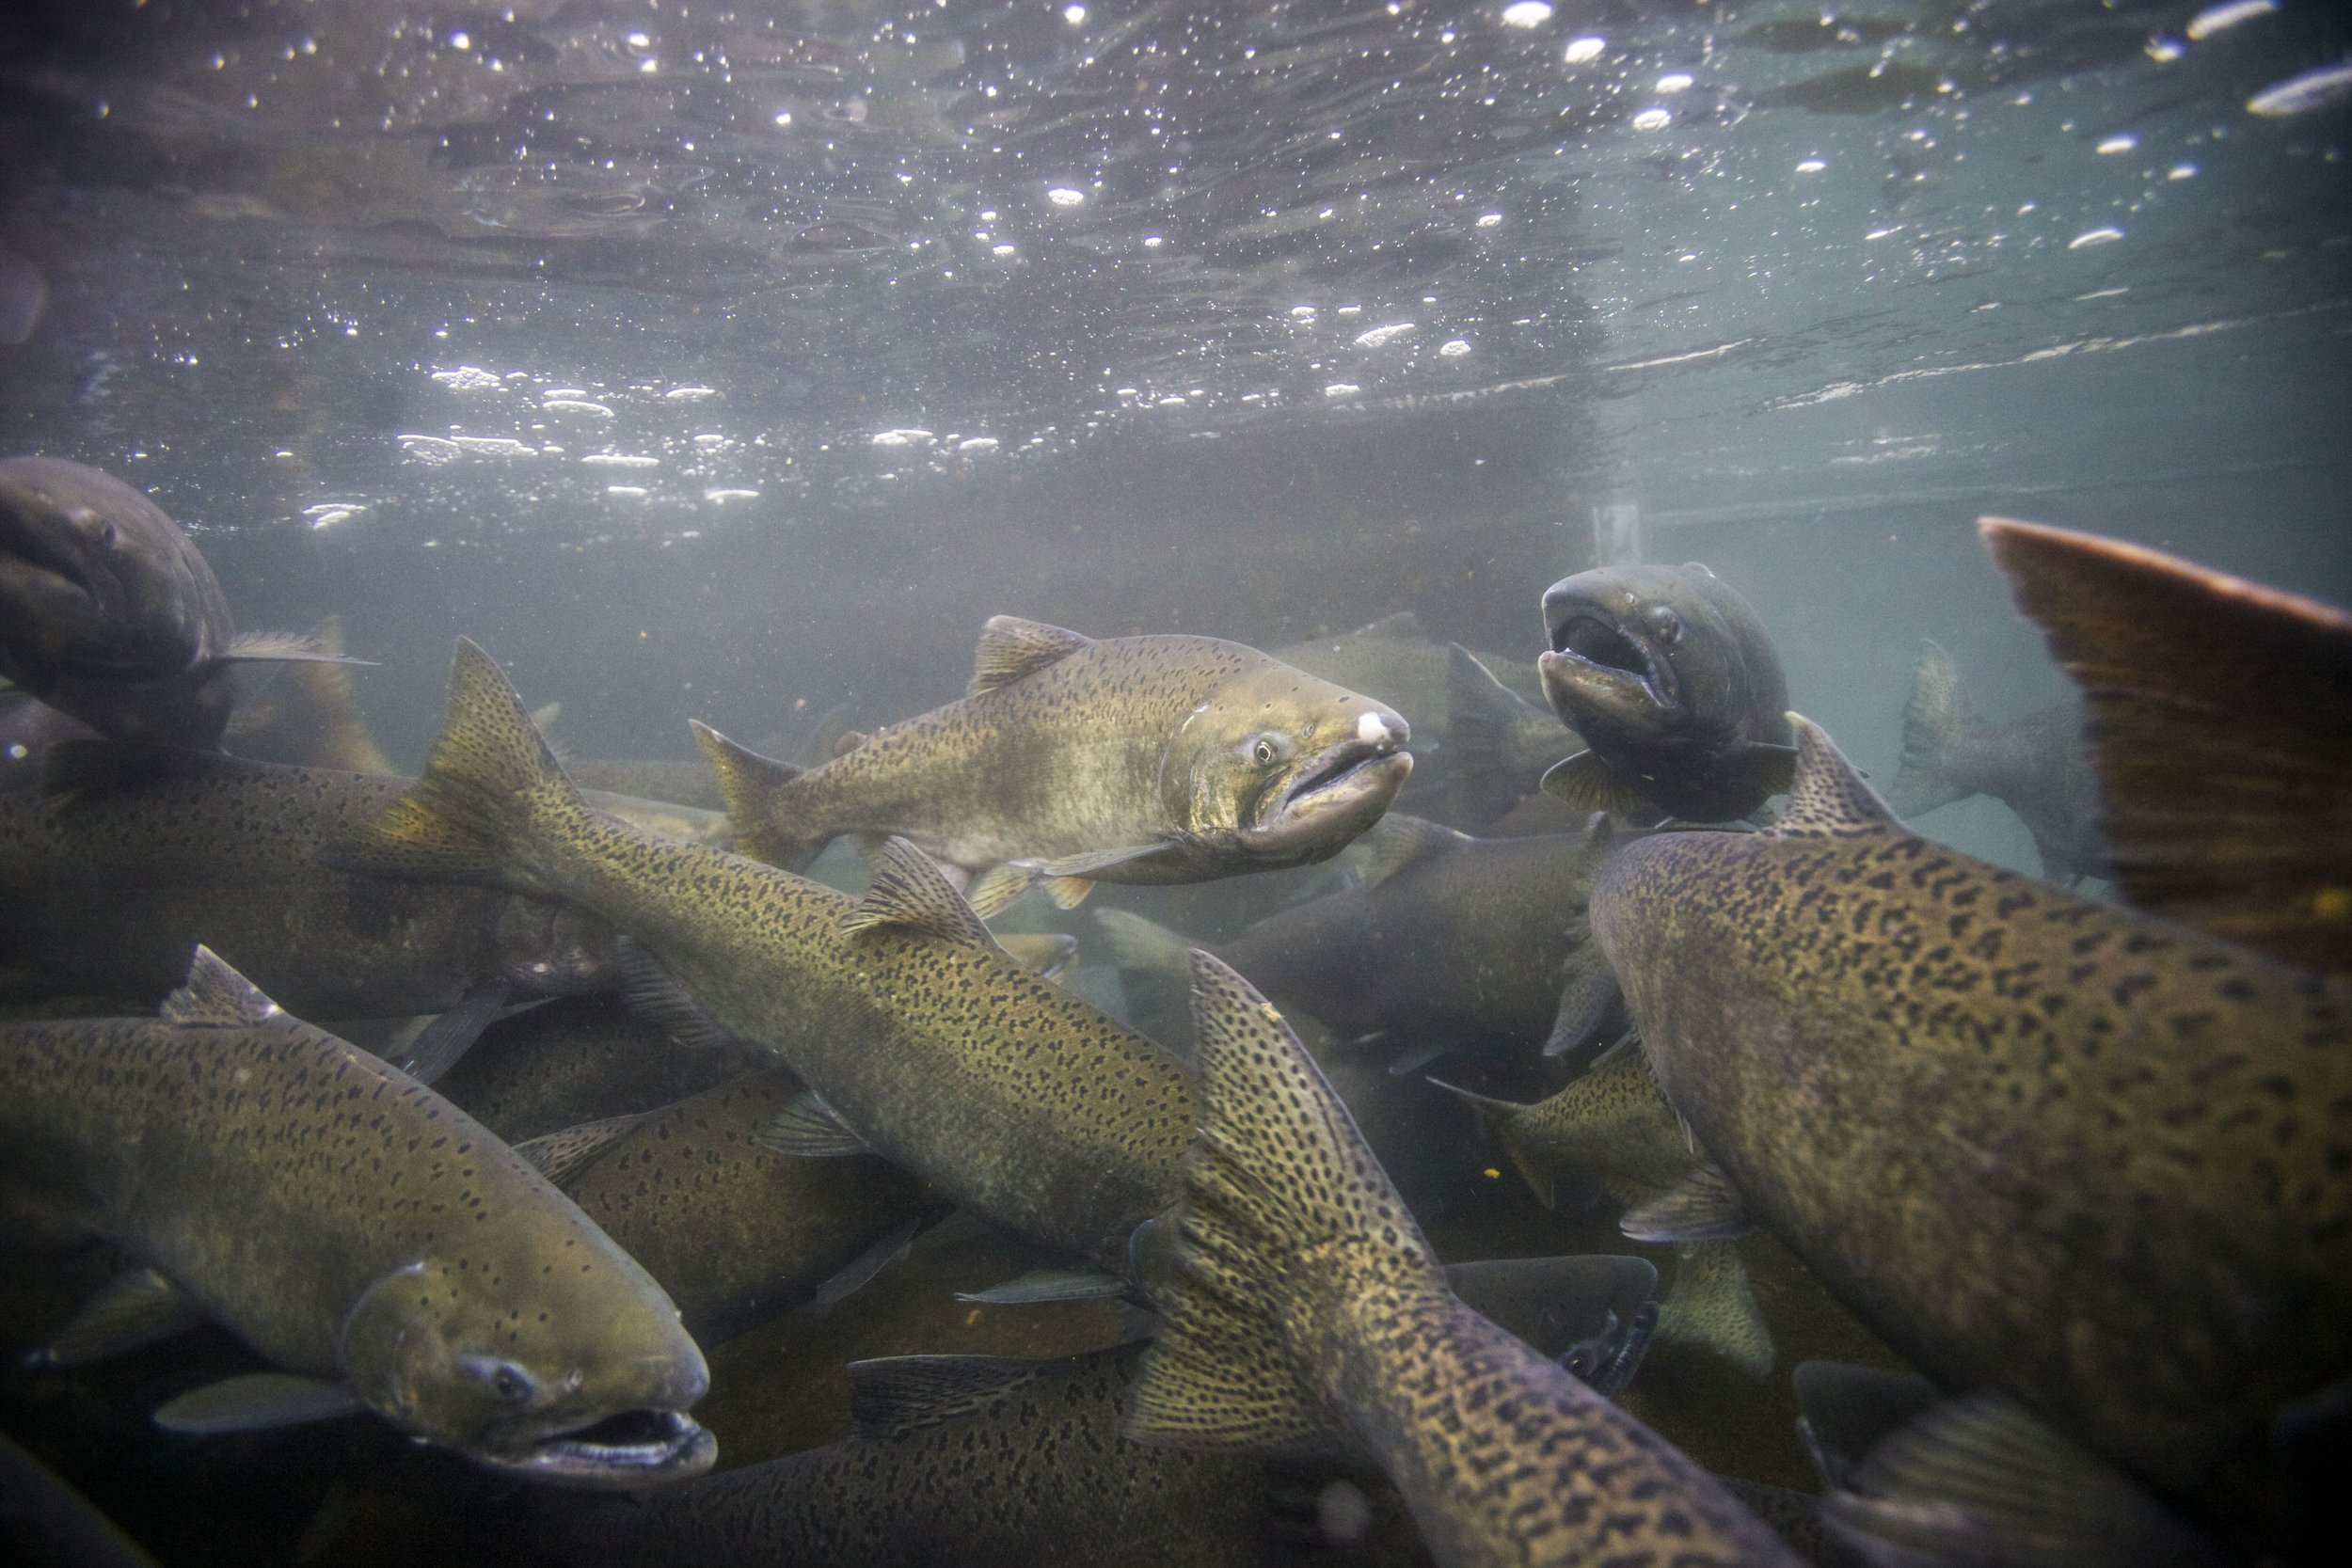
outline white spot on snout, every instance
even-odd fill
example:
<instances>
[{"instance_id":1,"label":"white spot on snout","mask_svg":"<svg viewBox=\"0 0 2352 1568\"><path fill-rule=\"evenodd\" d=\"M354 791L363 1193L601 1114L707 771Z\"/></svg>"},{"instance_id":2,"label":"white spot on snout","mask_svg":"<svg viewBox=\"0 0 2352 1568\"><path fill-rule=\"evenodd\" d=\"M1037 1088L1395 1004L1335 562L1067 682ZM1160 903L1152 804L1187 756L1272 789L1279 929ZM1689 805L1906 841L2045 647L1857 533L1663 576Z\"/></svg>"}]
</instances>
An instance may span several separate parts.
<instances>
[{"instance_id":1,"label":"white spot on snout","mask_svg":"<svg viewBox=\"0 0 2352 1568\"><path fill-rule=\"evenodd\" d=\"M1388 738L1391 732L1385 720L1377 712L1366 711L1360 715L1357 728L1357 736L1359 741L1367 743L1377 743Z\"/></svg>"}]
</instances>

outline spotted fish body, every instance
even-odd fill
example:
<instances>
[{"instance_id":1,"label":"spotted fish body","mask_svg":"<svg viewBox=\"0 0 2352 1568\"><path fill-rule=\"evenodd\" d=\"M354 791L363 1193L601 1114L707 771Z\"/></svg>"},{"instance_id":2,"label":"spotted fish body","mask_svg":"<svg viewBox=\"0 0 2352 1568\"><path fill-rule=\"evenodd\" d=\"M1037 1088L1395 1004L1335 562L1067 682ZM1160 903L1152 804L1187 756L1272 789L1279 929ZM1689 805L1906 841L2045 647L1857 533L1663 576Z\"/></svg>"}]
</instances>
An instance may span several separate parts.
<instances>
[{"instance_id":1,"label":"spotted fish body","mask_svg":"<svg viewBox=\"0 0 2352 1568\"><path fill-rule=\"evenodd\" d=\"M1045 864L1132 849L1134 858L1084 871L1088 879L1132 883L1188 882L1327 859L1377 819L1411 768L1406 721L1391 709L1234 642L1197 636L1147 636L1101 640L1001 616L988 624L970 696L882 731L834 760L803 772L725 745L711 748L749 853L796 867L831 837L852 832L899 835L967 874L1010 863Z\"/></svg>"},{"instance_id":2,"label":"spotted fish body","mask_svg":"<svg viewBox=\"0 0 2352 1568\"><path fill-rule=\"evenodd\" d=\"M549 1439L631 1409L671 1416L675 1472L707 1469L716 1449L682 1413L707 1387L707 1369L661 1288L533 1168L452 1104L379 1059L289 1016L204 949L163 1017L11 1024L0 1029L0 1190L56 1227L119 1246L280 1369L342 1386L402 1429L517 1473L531 1473Z\"/></svg>"},{"instance_id":3,"label":"spotted fish body","mask_svg":"<svg viewBox=\"0 0 2352 1568\"><path fill-rule=\"evenodd\" d=\"M1178 1221L1177 1264L1163 1302L1166 1324L1131 1406L1131 1430L1180 1445L1264 1445L1337 1440L1377 1464L1403 1493L1433 1557L1446 1564L1790 1564L1796 1560L1705 1472L1602 1397L1457 1301L1422 1236L1347 1115L1279 1014L1217 958L1195 954L1196 1015L1208 1108Z\"/></svg>"},{"instance_id":4,"label":"spotted fish body","mask_svg":"<svg viewBox=\"0 0 2352 1568\"><path fill-rule=\"evenodd\" d=\"M500 978L548 992L612 985L609 929L560 905L487 889L391 883L325 865L319 851L387 811L408 784L403 780L84 741L51 752L52 782L71 785L64 797L0 791L0 989L102 995L150 1006L181 981L191 947L201 940L298 1016L341 1019L404 1016L447 1009L482 979Z\"/></svg>"},{"instance_id":5,"label":"spotted fish body","mask_svg":"<svg viewBox=\"0 0 2352 1568\"><path fill-rule=\"evenodd\" d=\"M834 1445L725 1473L623 1505L543 1509L532 1527L533 1547L553 1546L557 1561L621 1568L826 1564L847 1568L1088 1568L1114 1558L1126 1568L1274 1568L1292 1560L1341 1567L1427 1562L1391 1489L1327 1463L1278 1461L1248 1453L1186 1451L1128 1440L1120 1433L1121 1405L1135 1380L1139 1350L1133 1345L1054 1363L962 1356L910 1356L851 1364L853 1435ZM1358 1487L1372 1508L1359 1542L1330 1542L1318 1531L1317 1502L1333 1484Z\"/></svg>"},{"instance_id":6,"label":"spotted fish body","mask_svg":"<svg viewBox=\"0 0 2352 1568\"><path fill-rule=\"evenodd\" d=\"M1597 934L1622 981L1661 1086L1751 1207L1866 1323L1950 1387L2004 1389L2079 1441L2182 1493L2211 1487L2234 1462L2254 1463L2280 1407L2352 1374L2352 1021L2344 993L2309 975L2163 920L2073 895L1958 855L1903 829L1817 728L1801 721L1797 792L1785 820L1766 834L1666 833L1629 847L1600 873L1592 903Z\"/></svg>"},{"instance_id":7,"label":"spotted fish body","mask_svg":"<svg viewBox=\"0 0 2352 1568\"><path fill-rule=\"evenodd\" d=\"M560 1180L564 1190L601 1228L662 1283L697 1338L720 1338L810 1300L820 1287L886 1236L911 1237L916 1222L940 1211L914 1179L871 1156L805 1158L773 1151L759 1142L760 1123L789 1107L802 1085L787 1069L775 1068L749 1075L631 1120L583 1168Z\"/></svg>"},{"instance_id":8,"label":"spotted fish body","mask_svg":"<svg viewBox=\"0 0 2352 1568\"><path fill-rule=\"evenodd\" d=\"M588 808L569 785L495 663L462 641L453 676L449 720L420 785L337 857L380 873L483 879L567 899L628 930L729 1034L776 1053L866 1147L1033 1240L1124 1271L1129 1233L1173 1202L1197 1098L1189 1074L1146 1041L1004 954L937 876L884 911L798 876L723 852L662 838Z\"/></svg>"}]
</instances>

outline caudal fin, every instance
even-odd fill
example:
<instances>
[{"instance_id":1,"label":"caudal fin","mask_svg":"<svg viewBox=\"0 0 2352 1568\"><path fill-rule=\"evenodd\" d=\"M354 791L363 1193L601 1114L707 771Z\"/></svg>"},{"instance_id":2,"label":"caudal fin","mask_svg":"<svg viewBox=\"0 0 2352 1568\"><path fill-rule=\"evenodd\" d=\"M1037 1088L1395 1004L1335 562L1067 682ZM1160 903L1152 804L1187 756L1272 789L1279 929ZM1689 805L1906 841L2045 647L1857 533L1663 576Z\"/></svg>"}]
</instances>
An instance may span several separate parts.
<instances>
[{"instance_id":1,"label":"caudal fin","mask_svg":"<svg viewBox=\"0 0 2352 1568\"><path fill-rule=\"evenodd\" d=\"M556 818L584 815L585 807L496 662L475 643L461 637L453 666L445 721L420 780L401 800L374 822L322 857L343 868L396 877L484 881L522 891L548 891L534 874L532 848Z\"/></svg>"},{"instance_id":2,"label":"caudal fin","mask_svg":"<svg viewBox=\"0 0 2352 1568\"><path fill-rule=\"evenodd\" d=\"M1474 1109L1501 1141L1511 1164L1525 1179L1537 1200L1548 1209L1554 1207L1557 1172L1550 1163L1529 1148L1520 1122L1532 1106L1484 1096L1433 1077L1426 1082L1458 1099Z\"/></svg>"},{"instance_id":3,"label":"caudal fin","mask_svg":"<svg viewBox=\"0 0 2352 1568\"><path fill-rule=\"evenodd\" d=\"M1186 1191L1175 1221L1174 1261L1166 1279L1149 1280L1166 1319L1129 1402L1128 1431L1134 1435L1197 1445L1273 1446L1314 1438L1323 1427L1315 1402L1292 1370L1282 1346L1296 1257L1311 1246L1357 1282L1387 1281L1443 1290L1443 1277L1426 1242L1349 1114L1279 1013L1229 966L1202 950L1190 955L1205 1116L1185 1166Z\"/></svg>"},{"instance_id":4,"label":"caudal fin","mask_svg":"<svg viewBox=\"0 0 2352 1568\"><path fill-rule=\"evenodd\" d=\"M1681 1250L1673 1277L1661 1302L1653 1340L1662 1344L1682 1343L1705 1348L1756 1377L1770 1372L1776 1354L1772 1336L1753 1293L1738 1242L1718 1240L1686 1243Z\"/></svg>"},{"instance_id":5,"label":"caudal fin","mask_svg":"<svg viewBox=\"0 0 2352 1568\"><path fill-rule=\"evenodd\" d=\"M735 834L735 848L743 855L797 873L807 871L833 834L813 832L799 820L793 786L803 775L803 768L755 752L700 721L691 721L693 736L718 780Z\"/></svg>"},{"instance_id":6,"label":"caudal fin","mask_svg":"<svg viewBox=\"0 0 2352 1568\"><path fill-rule=\"evenodd\" d=\"M1898 814L1907 818L1968 797L1976 792L1952 781L1950 768L1965 734L1967 707L1958 671L1948 654L1933 641L1925 639L1903 716L1902 757L1890 800Z\"/></svg>"}]
</instances>

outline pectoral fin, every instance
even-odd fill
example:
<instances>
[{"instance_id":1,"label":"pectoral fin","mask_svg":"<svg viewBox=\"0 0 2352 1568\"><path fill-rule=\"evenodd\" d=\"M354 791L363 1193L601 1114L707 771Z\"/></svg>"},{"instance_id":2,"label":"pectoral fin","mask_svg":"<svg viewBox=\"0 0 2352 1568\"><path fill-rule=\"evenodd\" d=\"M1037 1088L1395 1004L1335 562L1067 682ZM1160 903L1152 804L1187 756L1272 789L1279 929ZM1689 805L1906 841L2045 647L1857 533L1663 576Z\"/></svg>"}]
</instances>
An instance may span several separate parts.
<instances>
[{"instance_id":1,"label":"pectoral fin","mask_svg":"<svg viewBox=\"0 0 2352 1568\"><path fill-rule=\"evenodd\" d=\"M414 1037L405 1052L394 1064L420 1083L430 1085L447 1072L471 1049L507 1003L514 987L501 977L474 983L454 1006L441 1013Z\"/></svg>"},{"instance_id":2,"label":"pectoral fin","mask_svg":"<svg viewBox=\"0 0 2352 1568\"><path fill-rule=\"evenodd\" d=\"M236 635L221 657L230 662L294 662L372 667L377 662L326 651L315 639L306 634L251 631Z\"/></svg>"},{"instance_id":3,"label":"pectoral fin","mask_svg":"<svg viewBox=\"0 0 2352 1568\"><path fill-rule=\"evenodd\" d=\"M992 1305L1030 1305L1045 1303L1114 1299L1128 1294L1128 1283L1112 1275L1096 1271L1057 1270L1036 1270L982 1291L957 1294L959 1300Z\"/></svg>"},{"instance_id":4,"label":"pectoral fin","mask_svg":"<svg viewBox=\"0 0 2352 1568\"><path fill-rule=\"evenodd\" d=\"M1620 1231L1634 1241L1658 1243L1714 1241L1735 1238L1754 1227L1741 1199L1723 1171L1711 1163L1702 1162L1681 1180L1656 1197L1627 1211L1620 1220Z\"/></svg>"},{"instance_id":5,"label":"pectoral fin","mask_svg":"<svg viewBox=\"0 0 2352 1568\"><path fill-rule=\"evenodd\" d=\"M157 1409L152 1419L163 1430L189 1435L214 1435L270 1430L337 1418L367 1408L349 1387L284 1372L271 1371L240 1375L184 1393Z\"/></svg>"},{"instance_id":6,"label":"pectoral fin","mask_svg":"<svg viewBox=\"0 0 2352 1568\"><path fill-rule=\"evenodd\" d=\"M124 1272L92 1296L35 1354L35 1359L51 1366L74 1367L132 1351L199 1325L208 1319L204 1309L170 1280L152 1268L139 1267Z\"/></svg>"},{"instance_id":7,"label":"pectoral fin","mask_svg":"<svg viewBox=\"0 0 2352 1568\"><path fill-rule=\"evenodd\" d=\"M818 1309L828 1308L858 1291L890 1264L901 1259L932 1216L921 1214L912 1216L884 1234L819 1287L810 1304Z\"/></svg>"},{"instance_id":8,"label":"pectoral fin","mask_svg":"<svg viewBox=\"0 0 2352 1568\"><path fill-rule=\"evenodd\" d=\"M993 917L1011 906L1041 879L1035 864L1020 862L1009 862L996 865L974 879L966 890L966 896L975 912L984 921Z\"/></svg>"},{"instance_id":9,"label":"pectoral fin","mask_svg":"<svg viewBox=\"0 0 2352 1568\"><path fill-rule=\"evenodd\" d=\"M1589 941L1572 950L1564 967L1564 989L1551 1032L1542 1050L1546 1057L1563 1056L1586 1046L1598 1033L1619 993L1617 980L1596 943Z\"/></svg>"},{"instance_id":10,"label":"pectoral fin","mask_svg":"<svg viewBox=\"0 0 2352 1568\"><path fill-rule=\"evenodd\" d=\"M1939 1404L1909 1421L1877 1445L1852 1474L1851 1487L1834 1491L1822 1501L1822 1518L1834 1531L1873 1560L1919 1564L2038 1563L2122 1568L2181 1568L2226 1560L2133 1480L2059 1435L2004 1395L1986 1393Z\"/></svg>"},{"instance_id":11,"label":"pectoral fin","mask_svg":"<svg viewBox=\"0 0 2352 1568\"><path fill-rule=\"evenodd\" d=\"M1543 775L1540 785L1543 792L1581 812L1610 811L1645 821L1659 816L1659 807L1623 781L1595 752L1586 750L1557 763Z\"/></svg>"},{"instance_id":12,"label":"pectoral fin","mask_svg":"<svg viewBox=\"0 0 2352 1568\"><path fill-rule=\"evenodd\" d=\"M540 1171L551 1182L562 1188L575 1176L583 1171L647 1118L645 1112L599 1119L548 1133L513 1145L514 1151Z\"/></svg>"},{"instance_id":13,"label":"pectoral fin","mask_svg":"<svg viewBox=\"0 0 2352 1568\"><path fill-rule=\"evenodd\" d=\"M852 1437L896 1437L977 1414L1057 1364L1001 1357L953 1355L912 1355L851 1362L847 1369L851 1387L850 1415Z\"/></svg>"},{"instance_id":14,"label":"pectoral fin","mask_svg":"<svg viewBox=\"0 0 2352 1568\"><path fill-rule=\"evenodd\" d=\"M867 1146L841 1122L835 1113L813 1091L803 1090L783 1109L755 1126L753 1140L772 1152L803 1158L835 1158L866 1153Z\"/></svg>"}]
</instances>

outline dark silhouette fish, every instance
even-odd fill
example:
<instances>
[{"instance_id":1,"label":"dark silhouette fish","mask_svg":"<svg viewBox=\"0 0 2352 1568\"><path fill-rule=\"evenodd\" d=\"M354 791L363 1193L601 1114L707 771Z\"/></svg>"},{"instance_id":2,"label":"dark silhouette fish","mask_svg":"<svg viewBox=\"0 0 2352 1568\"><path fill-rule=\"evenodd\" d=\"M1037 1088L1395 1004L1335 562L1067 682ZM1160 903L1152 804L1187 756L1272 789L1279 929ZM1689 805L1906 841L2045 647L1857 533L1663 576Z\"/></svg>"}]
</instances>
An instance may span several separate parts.
<instances>
[{"instance_id":1,"label":"dark silhouette fish","mask_svg":"<svg viewBox=\"0 0 2352 1568\"><path fill-rule=\"evenodd\" d=\"M279 1369L183 1394L157 1414L162 1426L188 1433L246 1431L370 1410L406 1432L515 1477L576 1485L633 1487L699 1474L713 1463L715 1441L684 1414L707 1389L705 1362L660 1288L527 1163L445 1100L378 1059L293 1018L201 946L182 988L156 1019L102 1019L0 1025L0 1191L50 1225L120 1247L134 1268L63 1331L53 1357L83 1360L207 1320L219 1322Z\"/></svg>"},{"instance_id":2,"label":"dark silhouette fish","mask_svg":"<svg viewBox=\"0 0 2352 1568\"><path fill-rule=\"evenodd\" d=\"M2345 995L2316 976L2153 915L2083 897L1944 849L1903 827L1817 727L1796 720L1801 762L1788 814L1768 832L1661 833L1625 847L1596 879L1592 917L1663 1089L1752 1214L1797 1252L1836 1298L1950 1390L2004 1392L2069 1437L2243 1530L2280 1413L2352 1376L2352 1015Z\"/></svg>"},{"instance_id":3,"label":"dark silhouette fish","mask_svg":"<svg viewBox=\"0 0 2352 1568\"><path fill-rule=\"evenodd\" d=\"M1316 1018L1344 1039L1375 1033L1406 1067L1419 1067L1442 1051L1521 1060L1581 1047L1601 1027L1616 999L1614 983L1591 942L1583 907L1595 867L1616 842L1608 830L1513 840L1483 840L1393 813L1368 835L1364 883L1270 915L1215 951L1268 994ZM1127 911L1105 911L1097 916L1121 963L1170 974L1186 973L1186 940Z\"/></svg>"},{"instance_id":4,"label":"dark silhouette fish","mask_svg":"<svg viewBox=\"0 0 2352 1568\"><path fill-rule=\"evenodd\" d=\"M510 1143L517 1143L583 1123L657 1110L767 1066L766 1053L739 1047L689 1048L673 1041L662 1024L628 1007L618 992L557 998L488 1023L472 1049L433 1085Z\"/></svg>"},{"instance_id":5,"label":"dark silhouette fish","mask_svg":"<svg viewBox=\"0 0 2352 1568\"><path fill-rule=\"evenodd\" d=\"M96 469L59 458L20 457L0 460L0 677L113 739L202 749L215 748L228 723L233 698L228 673L238 661L329 658L295 638L234 635L228 604L210 568L182 530L143 494Z\"/></svg>"},{"instance_id":6,"label":"dark silhouette fish","mask_svg":"<svg viewBox=\"0 0 2352 1568\"><path fill-rule=\"evenodd\" d=\"M1990 517L1979 524L1988 546L2010 579L2022 610L2043 628L2055 657L2085 691L2088 746L2100 778L2107 874L2123 898L2302 967L2337 976L2352 974L2352 619L2344 610L2109 539Z\"/></svg>"},{"instance_id":7,"label":"dark silhouette fish","mask_svg":"<svg viewBox=\"0 0 2352 1568\"><path fill-rule=\"evenodd\" d=\"M2083 705L2071 700L1996 727L1976 720L1966 702L1957 670L1946 650L1931 641L1924 642L1904 714L1901 765L1891 789L1890 805L1906 819L1980 793L1998 799L2018 816L2033 838L2045 878L2068 883L2105 873L2106 855L2099 832L2099 789L2085 742Z\"/></svg>"},{"instance_id":8,"label":"dark silhouette fish","mask_svg":"<svg viewBox=\"0 0 2352 1568\"><path fill-rule=\"evenodd\" d=\"M1213 1448L1337 1442L1378 1465L1402 1492L1432 1556L1440 1563L1793 1564L1797 1560L1711 1478L1613 1404L1456 1300L1417 1227L1341 1104L1277 1011L1214 956L1195 954L1196 1020L1207 1109L1186 1170L1187 1196L1176 1218L1175 1269L1161 1296L1166 1321L1131 1398L1129 1431L1159 1441Z\"/></svg>"},{"instance_id":9,"label":"dark silhouette fish","mask_svg":"<svg viewBox=\"0 0 2352 1568\"><path fill-rule=\"evenodd\" d=\"M1068 908L1096 880L1150 884L1197 881L1322 861L1336 854L1384 813L1412 768L1406 721L1392 709L1236 643L1203 637L1149 636L1095 641L1063 629L999 615L986 624L967 697L878 733L825 765L804 770L745 751L707 729L698 729L747 851L772 863L801 869L828 840L844 833L901 835L974 882L973 902L985 916L1042 878Z\"/></svg>"},{"instance_id":10,"label":"dark silhouette fish","mask_svg":"<svg viewBox=\"0 0 2352 1568\"><path fill-rule=\"evenodd\" d=\"M1542 601L1549 647L1537 667L1553 709L1590 747L1546 774L1543 788L1574 807L1709 822L1741 819L1788 788L1790 763L1785 676L1763 624L1744 599L1702 565L1638 565L1597 569L1566 578L1547 590Z\"/></svg>"}]
</instances>

